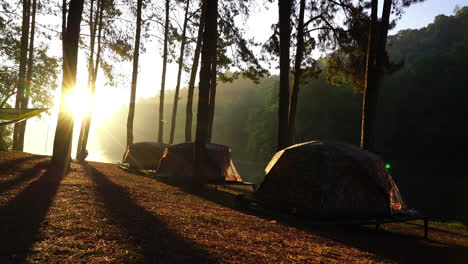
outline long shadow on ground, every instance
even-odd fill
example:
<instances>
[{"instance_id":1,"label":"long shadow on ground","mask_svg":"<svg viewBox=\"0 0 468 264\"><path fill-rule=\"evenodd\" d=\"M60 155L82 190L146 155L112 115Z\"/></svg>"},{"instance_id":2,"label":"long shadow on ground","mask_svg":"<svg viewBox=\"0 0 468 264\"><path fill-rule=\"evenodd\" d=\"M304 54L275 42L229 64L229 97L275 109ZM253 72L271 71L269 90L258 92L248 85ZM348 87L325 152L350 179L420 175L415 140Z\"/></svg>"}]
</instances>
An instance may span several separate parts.
<instances>
[{"instance_id":1,"label":"long shadow on ground","mask_svg":"<svg viewBox=\"0 0 468 264\"><path fill-rule=\"evenodd\" d=\"M423 230L421 226L419 232L420 236L408 235L381 230L377 231L358 225L333 225L326 222L318 223L315 219L313 222L303 217L297 217L290 215L278 214L270 210L255 211L241 205L234 195L225 192L213 190L204 190L201 192L193 192L187 188L183 188L185 191L216 203L252 215L270 220L275 220L283 224L303 230L320 236L329 238L335 241L361 250L367 252L371 252L380 257L395 261L399 263L468 263L468 247L456 245L441 243L431 240L431 231L429 231L429 240L423 239Z\"/></svg>"},{"instance_id":2,"label":"long shadow on ground","mask_svg":"<svg viewBox=\"0 0 468 264\"><path fill-rule=\"evenodd\" d=\"M25 157L19 158L17 158L0 162L0 173L5 174L16 170L20 167L25 165L23 164L29 161L33 161L38 159L42 159L46 158L46 156L36 155L32 156Z\"/></svg>"},{"instance_id":3,"label":"long shadow on ground","mask_svg":"<svg viewBox=\"0 0 468 264\"><path fill-rule=\"evenodd\" d=\"M38 240L39 229L54 198L60 183L60 180L52 170L47 170L42 174L38 180L34 181L5 206L0 208L0 263L21 263L25 262L27 256L34 242ZM26 171L25 174L34 173L34 169L31 171ZM35 166L44 166L44 164L40 163ZM30 177L27 174L20 177Z\"/></svg>"},{"instance_id":4,"label":"long shadow on ground","mask_svg":"<svg viewBox=\"0 0 468 264\"><path fill-rule=\"evenodd\" d=\"M185 240L168 228L166 224L139 205L134 202L124 188L117 184L115 184L94 168L87 165L85 165L91 178L96 184L97 197L103 201L114 221L126 229L127 233L132 236L135 244L137 248L141 248L145 263L217 263L218 261L203 250L196 247L193 243Z\"/></svg>"},{"instance_id":5,"label":"long shadow on ground","mask_svg":"<svg viewBox=\"0 0 468 264\"><path fill-rule=\"evenodd\" d=\"M22 174L10 180L0 182L0 194L9 190L15 187L21 183L38 176L41 172L42 170L47 169L49 161L47 160L41 162L34 165L33 167L25 169ZM8 169L12 171L19 168L21 163L14 162L18 165L17 166L13 166ZM2 169L2 173L6 173L10 172L3 172L3 170ZM30 159L25 159L28 160L32 160Z\"/></svg>"}]
</instances>

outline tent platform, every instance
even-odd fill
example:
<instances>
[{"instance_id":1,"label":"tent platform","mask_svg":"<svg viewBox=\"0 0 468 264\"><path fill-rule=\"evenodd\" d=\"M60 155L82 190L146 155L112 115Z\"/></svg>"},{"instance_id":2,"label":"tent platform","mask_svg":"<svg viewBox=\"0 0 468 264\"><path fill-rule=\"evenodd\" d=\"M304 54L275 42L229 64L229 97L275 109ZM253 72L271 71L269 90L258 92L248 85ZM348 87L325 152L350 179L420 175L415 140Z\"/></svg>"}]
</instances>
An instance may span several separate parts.
<instances>
[{"instance_id":1,"label":"tent platform","mask_svg":"<svg viewBox=\"0 0 468 264\"><path fill-rule=\"evenodd\" d=\"M126 171L131 172L142 173L140 174L150 175L155 174L155 172L154 170L150 170L136 169L131 167L129 163L119 162L118 163L118 167Z\"/></svg>"},{"instance_id":2,"label":"tent platform","mask_svg":"<svg viewBox=\"0 0 468 264\"><path fill-rule=\"evenodd\" d=\"M247 210L269 215L292 215L307 220L307 224L314 225L356 225L360 226L365 225L374 225L377 232L381 225L388 223L400 223L418 220L422 220L424 224L424 238L427 239L429 226L428 226L430 217L417 214L402 214L390 216L372 216L360 217L318 216L311 213L307 213L307 209L294 207L286 204L279 204L257 199L252 191L245 191L245 189L240 188L236 188L233 186L218 186L215 191L222 192L233 197L232 198L235 202L235 206L241 209ZM207 186L214 190L214 186Z\"/></svg>"},{"instance_id":3,"label":"tent platform","mask_svg":"<svg viewBox=\"0 0 468 264\"><path fill-rule=\"evenodd\" d=\"M255 190L255 185L254 183L246 182L226 181L224 183L218 184L210 184L209 183L208 188L213 188L217 190L229 192L234 192L234 194L253 195L253 194Z\"/></svg>"}]
</instances>

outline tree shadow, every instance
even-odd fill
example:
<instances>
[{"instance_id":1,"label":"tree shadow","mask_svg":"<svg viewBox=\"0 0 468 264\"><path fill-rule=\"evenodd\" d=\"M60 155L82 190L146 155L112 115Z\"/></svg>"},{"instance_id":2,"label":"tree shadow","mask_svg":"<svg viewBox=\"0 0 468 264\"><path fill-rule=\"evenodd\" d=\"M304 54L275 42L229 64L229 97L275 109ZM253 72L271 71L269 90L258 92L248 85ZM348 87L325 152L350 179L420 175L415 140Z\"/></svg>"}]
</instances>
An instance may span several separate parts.
<instances>
[{"instance_id":1,"label":"tree shadow","mask_svg":"<svg viewBox=\"0 0 468 264\"><path fill-rule=\"evenodd\" d=\"M0 194L9 190L15 187L21 183L33 178L37 177L42 171L43 170L47 169L49 161L50 160L46 160L40 162L36 164L31 168L24 170L22 174L10 180L0 182ZM11 171L15 170L18 166L11 168Z\"/></svg>"},{"instance_id":2,"label":"tree shadow","mask_svg":"<svg viewBox=\"0 0 468 264\"><path fill-rule=\"evenodd\" d=\"M263 210L249 208L237 195L211 189L199 191L194 191L189 188L181 187L184 191L214 202L223 206L268 220L274 220L282 224L303 230L310 233L331 239L335 241L366 252L371 252L380 257L392 260L401 263L468 263L468 247L441 242L434 240L423 238L423 227L420 228L420 236L392 232L385 230L385 226L378 231L361 225L351 224L335 224L329 221L319 221L304 217L290 215L269 209ZM431 232L429 232L429 238L431 238Z\"/></svg>"},{"instance_id":3,"label":"tree shadow","mask_svg":"<svg viewBox=\"0 0 468 264\"><path fill-rule=\"evenodd\" d=\"M127 233L133 237L133 242L137 248L141 248L141 252L144 258L144 263L217 263L218 260L202 249L198 248L193 242L185 240L174 232L169 229L167 225L160 219L144 209L143 207L134 202L126 191L122 186L115 184L94 168L84 163L91 178L96 184L96 196L103 201L112 219L125 229Z\"/></svg>"},{"instance_id":4,"label":"tree shadow","mask_svg":"<svg viewBox=\"0 0 468 264\"><path fill-rule=\"evenodd\" d=\"M61 179L54 170L49 168L37 180L33 182L20 193L4 207L0 207L0 263L24 263L33 243L38 240L39 229L56 194ZM25 178L29 177L27 174L20 177ZM41 163L36 166L44 166ZM24 173L31 173L31 170Z\"/></svg>"},{"instance_id":5,"label":"tree shadow","mask_svg":"<svg viewBox=\"0 0 468 264\"><path fill-rule=\"evenodd\" d=\"M14 171L23 165L25 162L34 160L47 158L47 156L35 155L34 156L19 158L8 160L1 162L0 163L0 173L5 174Z\"/></svg>"}]
</instances>

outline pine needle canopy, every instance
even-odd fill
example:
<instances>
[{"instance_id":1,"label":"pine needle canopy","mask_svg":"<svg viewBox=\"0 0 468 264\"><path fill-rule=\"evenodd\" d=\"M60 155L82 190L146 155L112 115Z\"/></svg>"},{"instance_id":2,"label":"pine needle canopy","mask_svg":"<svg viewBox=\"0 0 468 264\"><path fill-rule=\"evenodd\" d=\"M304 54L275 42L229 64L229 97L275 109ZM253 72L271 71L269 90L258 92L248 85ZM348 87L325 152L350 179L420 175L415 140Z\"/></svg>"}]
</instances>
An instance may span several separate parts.
<instances>
[{"instance_id":1,"label":"pine needle canopy","mask_svg":"<svg viewBox=\"0 0 468 264\"><path fill-rule=\"evenodd\" d=\"M5 109L0 109L0 126L12 124L23 121L29 118L36 116L45 111L49 110L49 108L37 108L25 109L3 108Z\"/></svg>"}]
</instances>

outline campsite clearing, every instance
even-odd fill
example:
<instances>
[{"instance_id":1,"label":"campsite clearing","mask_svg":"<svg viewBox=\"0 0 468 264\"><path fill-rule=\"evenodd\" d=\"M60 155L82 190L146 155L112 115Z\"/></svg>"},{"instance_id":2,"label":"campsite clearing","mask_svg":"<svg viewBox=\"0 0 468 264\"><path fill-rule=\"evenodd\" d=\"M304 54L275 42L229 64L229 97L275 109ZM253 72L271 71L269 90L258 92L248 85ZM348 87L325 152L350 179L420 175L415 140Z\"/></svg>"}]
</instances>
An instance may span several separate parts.
<instances>
[{"instance_id":1,"label":"campsite clearing","mask_svg":"<svg viewBox=\"0 0 468 264\"><path fill-rule=\"evenodd\" d=\"M153 179L121 170L114 164L92 162L81 164L72 162L72 171L62 179L56 179L47 170L48 157L10 151L0 153L0 263L184 263L468 263L468 229L430 222L429 240L421 237L423 226L422 221L386 224L376 233L373 226L309 226L306 220L290 216L262 215L237 210L228 206L221 196L217 199L207 199Z\"/></svg>"}]
</instances>

